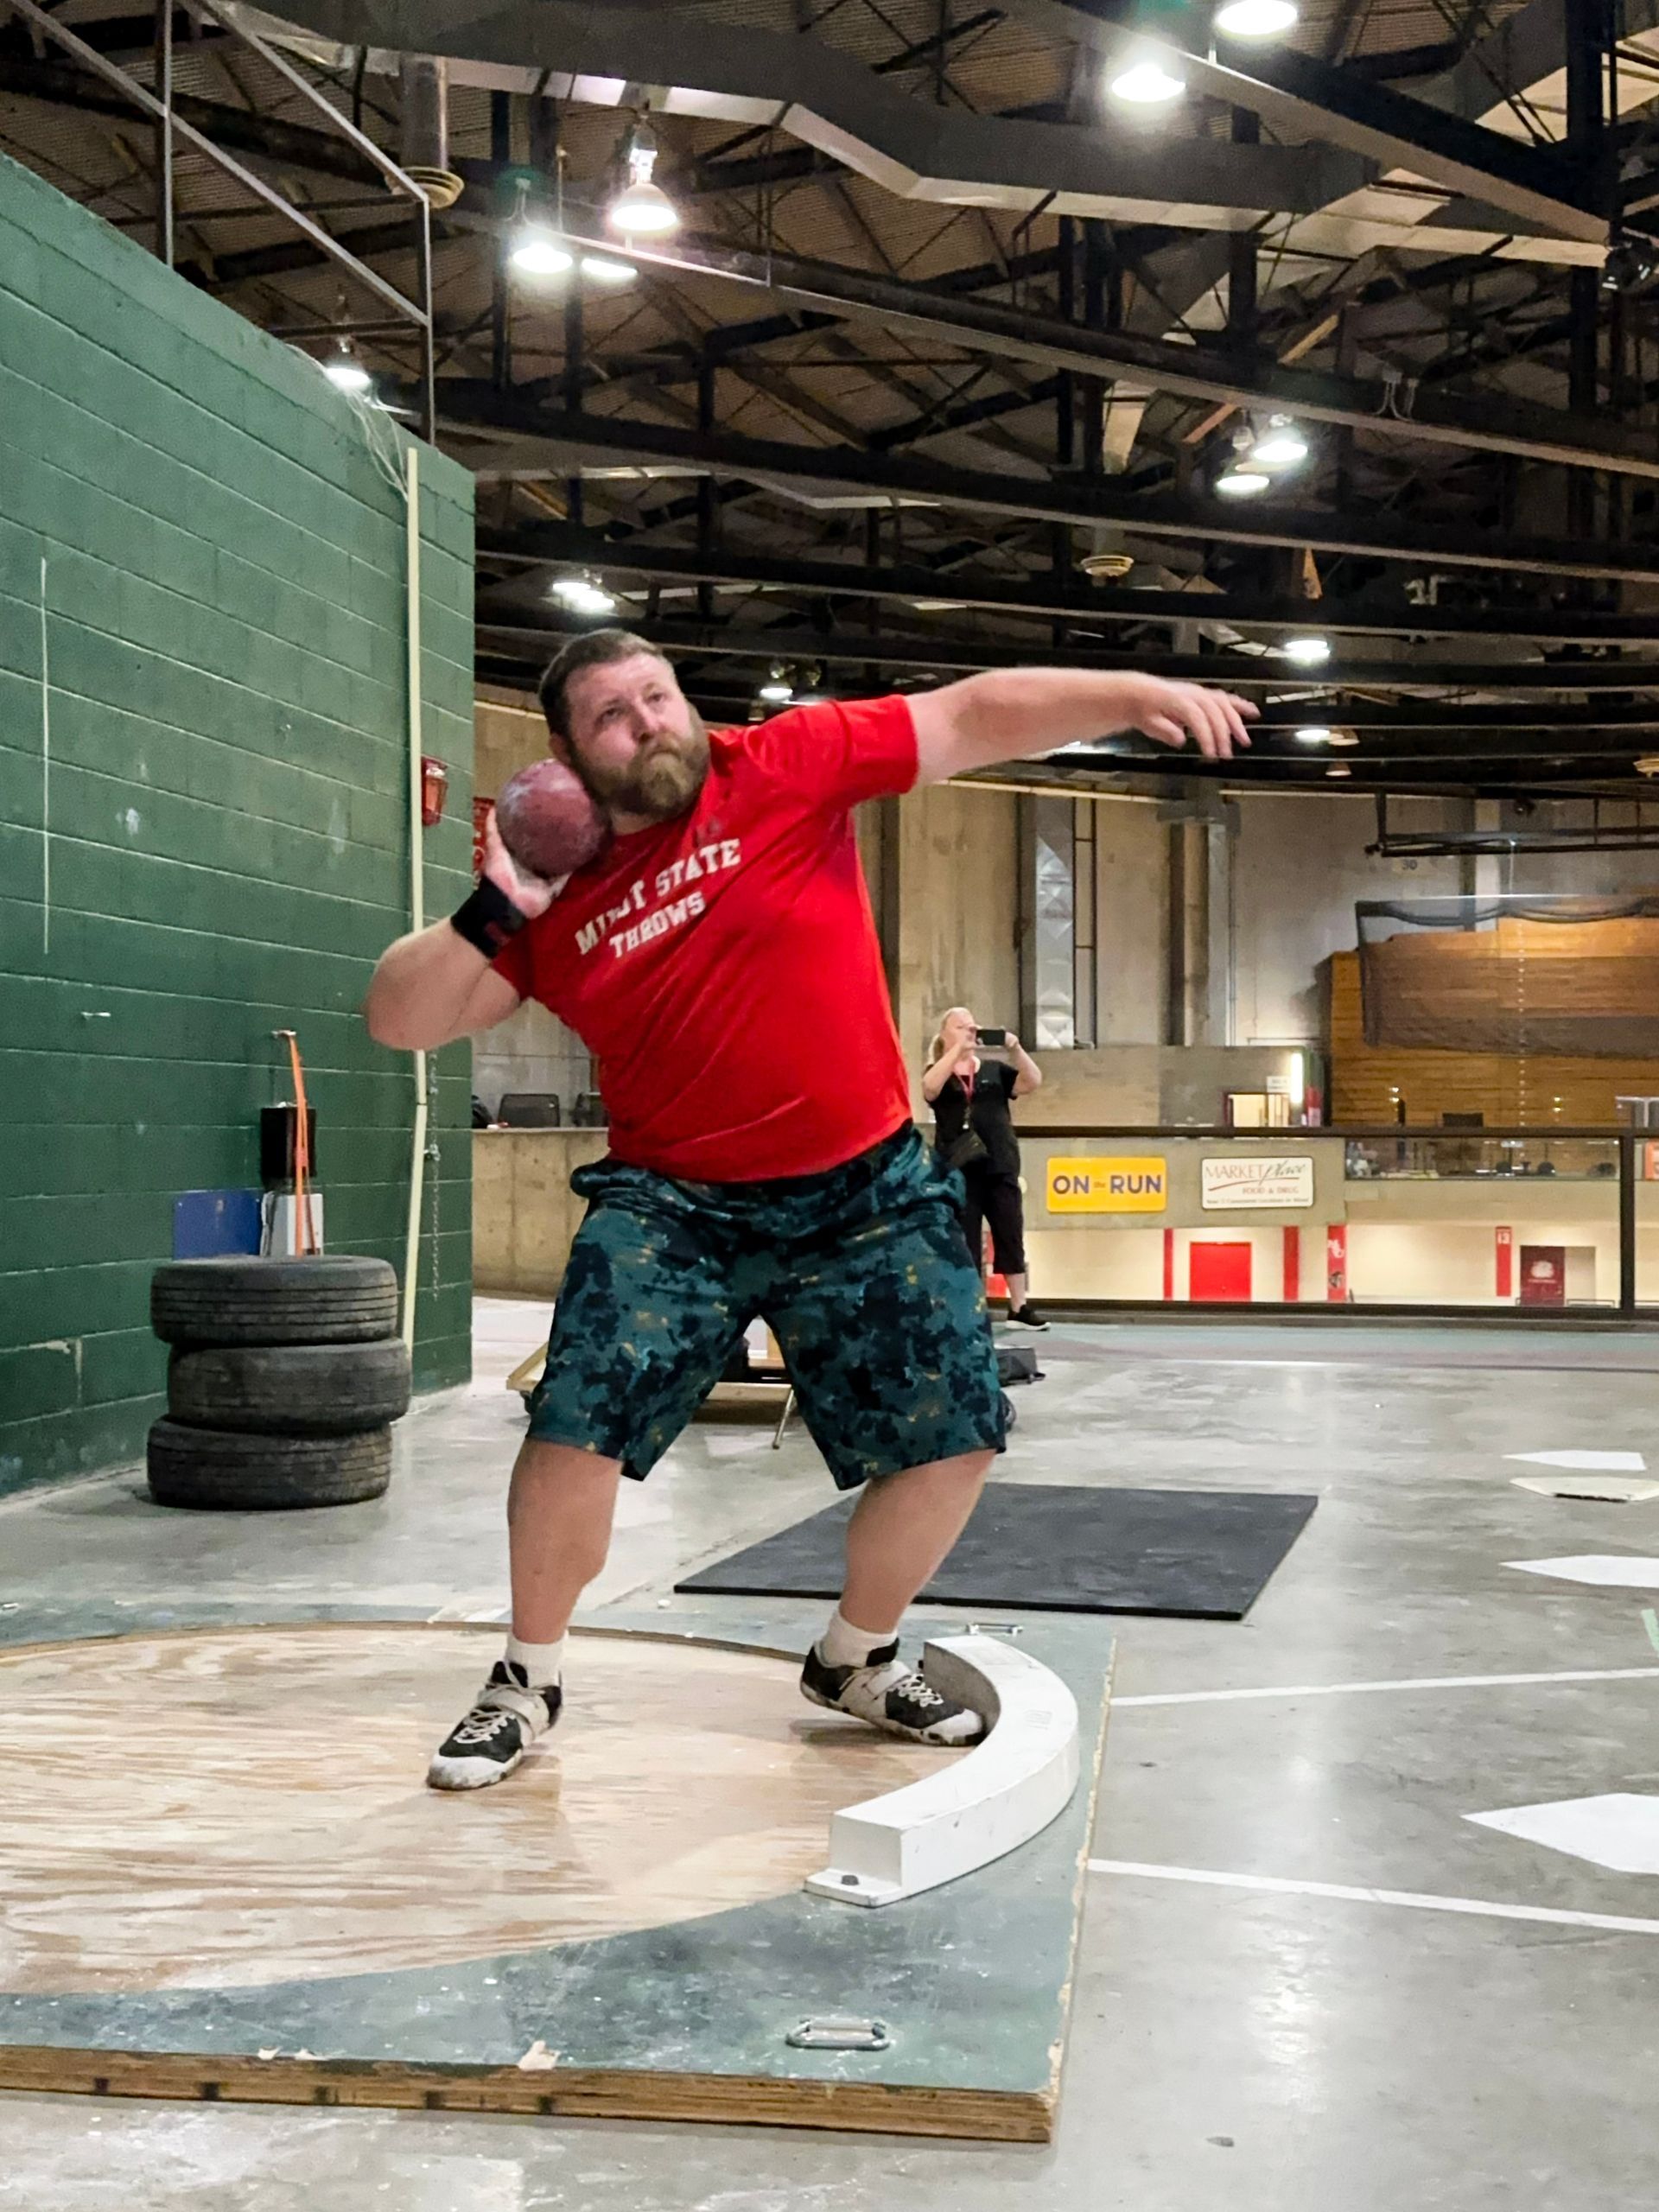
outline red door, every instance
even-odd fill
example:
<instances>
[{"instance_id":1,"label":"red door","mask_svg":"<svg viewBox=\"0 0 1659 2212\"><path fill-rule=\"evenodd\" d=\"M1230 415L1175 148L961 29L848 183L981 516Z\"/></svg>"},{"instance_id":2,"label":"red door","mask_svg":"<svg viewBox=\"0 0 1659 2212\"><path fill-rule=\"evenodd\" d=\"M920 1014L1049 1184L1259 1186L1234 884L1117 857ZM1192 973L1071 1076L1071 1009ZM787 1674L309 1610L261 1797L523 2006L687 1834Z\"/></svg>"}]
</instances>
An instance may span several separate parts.
<instances>
[{"instance_id":1,"label":"red door","mask_svg":"<svg viewBox=\"0 0 1659 2212\"><path fill-rule=\"evenodd\" d=\"M1193 1241L1190 1247L1189 1297L1193 1301L1249 1302L1252 1297L1251 1244L1248 1242Z\"/></svg>"}]
</instances>

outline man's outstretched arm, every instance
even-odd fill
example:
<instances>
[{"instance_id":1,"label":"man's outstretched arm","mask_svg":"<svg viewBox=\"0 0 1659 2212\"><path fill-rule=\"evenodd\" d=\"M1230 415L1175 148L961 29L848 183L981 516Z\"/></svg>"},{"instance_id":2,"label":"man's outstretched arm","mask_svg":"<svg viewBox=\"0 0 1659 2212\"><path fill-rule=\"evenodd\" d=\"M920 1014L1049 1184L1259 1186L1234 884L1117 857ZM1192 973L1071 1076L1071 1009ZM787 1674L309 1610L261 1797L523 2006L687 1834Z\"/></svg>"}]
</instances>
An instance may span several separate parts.
<instances>
[{"instance_id":1,"label":"man's outstretched arm","mask_svg":"<svg viewBox=\"0 0 1659 2212\"><path fill-rule=\"evenodd\" d=\"M1258 711L1251 702L1224 691L1132 672L1096 672L1036 667L983 672L910 698L919 754L918 784L925 785L1123 730L1135 729L1173 749L1192 743L1205 758L1226 760L1249 743L1246 724Z\"/></svg>"}]
</instances>

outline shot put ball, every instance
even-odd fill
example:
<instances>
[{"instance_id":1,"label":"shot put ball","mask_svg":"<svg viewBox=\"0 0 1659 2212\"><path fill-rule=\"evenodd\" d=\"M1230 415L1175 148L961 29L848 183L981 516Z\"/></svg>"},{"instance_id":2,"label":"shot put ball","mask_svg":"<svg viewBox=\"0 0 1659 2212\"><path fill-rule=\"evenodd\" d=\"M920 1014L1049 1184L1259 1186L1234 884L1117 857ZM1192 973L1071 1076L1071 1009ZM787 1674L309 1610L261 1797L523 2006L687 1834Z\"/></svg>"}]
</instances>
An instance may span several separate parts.
<instances>
[{"instance_id":1,"label":"shot put ball","mask_svg":"<svg viewBox=\"0 0 1659 2212\"><path fill-rule=\"evenodd\" d=\"M517 772L504 787L497 799L496 816L502 839L515 864L536 877L551 880L570 874L595 860L611 835L603 815L574 772L559 761L547 758Z\"/></svg>"}]
</instances>

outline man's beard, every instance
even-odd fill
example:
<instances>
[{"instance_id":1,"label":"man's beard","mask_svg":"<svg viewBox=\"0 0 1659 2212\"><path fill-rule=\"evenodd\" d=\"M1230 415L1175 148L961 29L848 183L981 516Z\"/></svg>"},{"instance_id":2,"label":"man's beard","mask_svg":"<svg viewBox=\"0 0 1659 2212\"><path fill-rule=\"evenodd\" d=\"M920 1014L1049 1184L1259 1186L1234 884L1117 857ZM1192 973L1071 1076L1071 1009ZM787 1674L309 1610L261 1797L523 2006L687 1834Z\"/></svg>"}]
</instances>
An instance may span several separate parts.
<instances>
[{"instance_id":1,"label":"man's beard","mask_svg":"<svg viewBox=\"0 0 1659 2212\"><path fill-rule=\"evenodd\" d=\"M613 768L585 760L572 747L571 761L575 772L596 803L611 813L639 817L656 823L672 819L690 810L699 796L709 769L709 750L707 727L698 711L688 706L688 730L683 737L656 741L623 768Z\"/></svg>"}]
</instances>

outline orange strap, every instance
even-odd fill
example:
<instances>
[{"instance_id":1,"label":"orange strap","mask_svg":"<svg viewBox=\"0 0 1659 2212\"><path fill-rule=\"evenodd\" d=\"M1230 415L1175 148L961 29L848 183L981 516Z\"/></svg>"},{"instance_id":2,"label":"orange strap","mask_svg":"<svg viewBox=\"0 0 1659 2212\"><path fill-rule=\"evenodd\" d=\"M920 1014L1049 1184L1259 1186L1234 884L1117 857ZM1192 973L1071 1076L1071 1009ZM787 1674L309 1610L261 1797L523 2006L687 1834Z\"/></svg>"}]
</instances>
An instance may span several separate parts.
<instances>
[{"instance_id":1,"label":"orange strap","mask_svg":"<svg viewBox=\"0 0 1659 2212\"><path fill-rule=\"evenodd\" d=\"M294 1255L314 1255L316 1249L307 1190L310 1167L308 1114L302 1061L296 1034L289 1033L288 1041L297 1111L294 1147L295 1191L295 1217Z\"/></svg>"}]
</instances>

